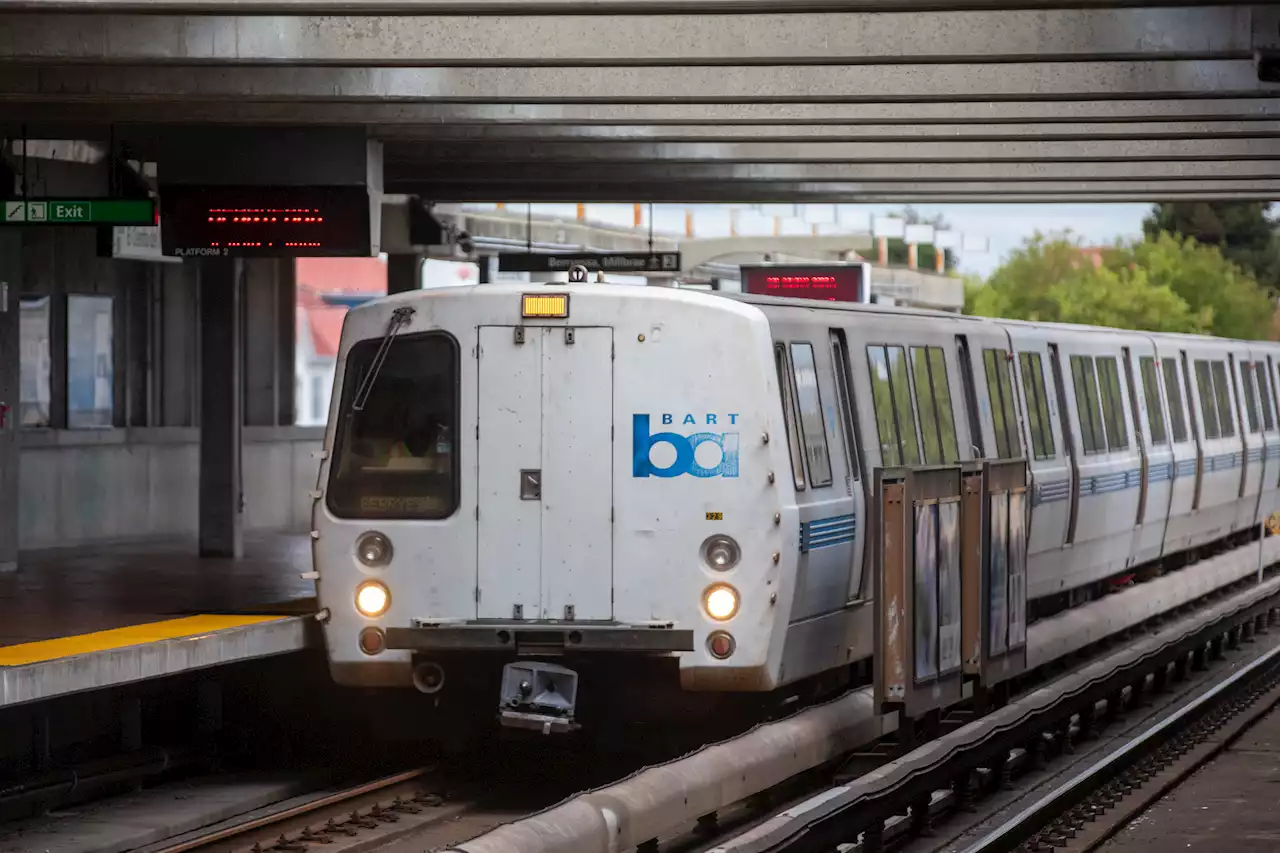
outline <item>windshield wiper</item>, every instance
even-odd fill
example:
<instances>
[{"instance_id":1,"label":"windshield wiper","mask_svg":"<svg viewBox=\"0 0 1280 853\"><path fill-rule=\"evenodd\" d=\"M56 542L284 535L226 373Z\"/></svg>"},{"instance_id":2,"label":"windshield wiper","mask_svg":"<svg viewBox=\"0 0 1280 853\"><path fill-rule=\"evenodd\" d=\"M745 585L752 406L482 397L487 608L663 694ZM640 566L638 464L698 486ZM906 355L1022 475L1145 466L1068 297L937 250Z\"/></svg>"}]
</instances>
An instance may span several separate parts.
<instances>
[{"instance_id":1,"label":"windshield wiper","mask_svg":"<svg viewBox=\"0 0 1280 853\"><path fill-rule=\"evenodd\" d=\"M414 307L402 306L394 309L385 334L370 366L369 370L354 396L352 407L353 412L363 411L365 405L388 354L390 347L401 328L408 323L415 311Z\"/></svg>"}]
</instances>

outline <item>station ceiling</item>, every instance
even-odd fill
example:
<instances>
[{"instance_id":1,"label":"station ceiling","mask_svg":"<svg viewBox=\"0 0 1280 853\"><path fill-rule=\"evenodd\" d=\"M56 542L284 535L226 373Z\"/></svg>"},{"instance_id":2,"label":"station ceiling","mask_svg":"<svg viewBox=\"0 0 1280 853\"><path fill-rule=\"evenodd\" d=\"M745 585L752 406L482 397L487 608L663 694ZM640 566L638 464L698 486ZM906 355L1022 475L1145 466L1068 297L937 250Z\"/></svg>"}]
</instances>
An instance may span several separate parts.
<instances>
[{"instance_id":1,"label":"station ceiling","mask_svg":"<svg viewBox=\"0 0 1280 853\"><path fill-rule=\"evenodd\" d=\"M0 0L0 133L129 135L131 129L180 124L275 126L359 126L385 143L385 189L452 201L872 202L1109 201L1237 198L1280 199L1280 81L1280 12L1280 5L1178 2L892 0L765 2L750 0L155 0Z\"/></svg>"}]
</instances>

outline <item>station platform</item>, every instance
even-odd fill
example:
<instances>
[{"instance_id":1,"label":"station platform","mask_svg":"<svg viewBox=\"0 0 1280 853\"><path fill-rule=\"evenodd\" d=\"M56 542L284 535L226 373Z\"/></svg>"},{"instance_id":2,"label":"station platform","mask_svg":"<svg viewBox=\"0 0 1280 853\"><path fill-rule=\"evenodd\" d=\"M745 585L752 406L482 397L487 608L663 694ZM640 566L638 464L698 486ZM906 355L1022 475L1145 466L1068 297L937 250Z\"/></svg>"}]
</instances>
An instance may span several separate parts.
<instances>
[{"instance_id":1,"label":"station platform","mask_svg":"<svg viewBox=\"0 0 1280 853\"><path fill-rule=\"evenodd\" d=\"M1241 734L1238 740L1127 825L1100 848L1105 853L1153 853L1167 851L1255 853L1272 853L1280 848L1280 810L1276 810L1277 788L1280 784L1280 706Z\"/></svg>"},{"instance_id":2,"label":"station platform","mask_svg":"<svg viewBox=\"0 0 1280 853\"><path fill-rule=\"evenodd\" d=\"M300 651L315 643L312 617L316 609L314 583L299 576L310 569L310 539L304 535L246 535L245 557L240 561L198 558L194 541L164 541L83 549L62 549L23 553L18 572L0 575L0 708L254 658Z\"/></svg>"}]
</instances>

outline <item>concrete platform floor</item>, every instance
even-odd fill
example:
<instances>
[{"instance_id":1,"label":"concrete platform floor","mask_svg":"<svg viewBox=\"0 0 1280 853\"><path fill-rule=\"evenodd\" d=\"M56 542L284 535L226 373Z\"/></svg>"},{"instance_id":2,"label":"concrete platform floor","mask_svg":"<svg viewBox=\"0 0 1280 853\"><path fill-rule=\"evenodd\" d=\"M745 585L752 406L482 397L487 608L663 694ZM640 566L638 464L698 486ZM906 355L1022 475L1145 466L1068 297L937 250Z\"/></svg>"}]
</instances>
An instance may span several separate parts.
<instances>
[{"instance_id":1,"label":"concrete platform floor","mask_svg":"<svg viewBox=\"0 0 1280 853\"><path fill-rule=\"evenodd\" d=\"M1280 849L1280 750L1280 709L1274 710L1245 733L1233 745L1150 808L1099 849L1108 853L1153 853L1171 851L1250 853L1272 853Z\"/></svg>"},{"instance_id":2,"label":"concrete platform floor","mask_svg":"<svg viewBox=\"0 0 1280 853\"><path fill-rule=\"evenodd\" d=\"M246 534L244 560L199 559L195 541L172 540L83 548L46 550L21 553L18 572L0 574L0 647L118 628L196 614L300 614L314 612L315 582L298 577L310 569L310 540L306 535Z\"/></svg>"}]
</instances>

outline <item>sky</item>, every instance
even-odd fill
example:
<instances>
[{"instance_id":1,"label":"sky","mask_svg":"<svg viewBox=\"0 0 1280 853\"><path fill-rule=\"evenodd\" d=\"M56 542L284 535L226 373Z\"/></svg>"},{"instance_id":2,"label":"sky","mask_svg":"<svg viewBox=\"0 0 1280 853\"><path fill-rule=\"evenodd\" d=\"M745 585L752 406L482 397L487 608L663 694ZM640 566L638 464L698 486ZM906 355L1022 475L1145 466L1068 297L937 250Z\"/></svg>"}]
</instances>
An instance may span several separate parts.
<instances>
[{"instance_id":1,"label":"sky","mask_svg":"<svg viewBox=\"0 0 1280 853\"><path fill-rule=\"evenodd\" d=\"M988 252L959 251L959 271L987 277L1011 251L1038 230L1044 233L1071 230L1088 244L1109 244L1118 238L1141 238L1142 222L1152 205L1144 204L950 204L914 205L915 209L926 219L941 214L954 231L986 239ZM693 210L695 237L728 237L732 207L739 208L738 234L773 234L773 215L780 215L783 234L810 234L814 224L828 231L868 231L870 217L899 213L903 205L825 205L766 205L763 214L744 205L654 205L654 229L656 233L684 236L686 210ZM633 205L590 204L586 212L587 220L629 227L635 223ZM536 204L533 211L571 219L576 216L576 204ZM641 208L647 226L648 207Z\"/></svg>"}]
</instances>

